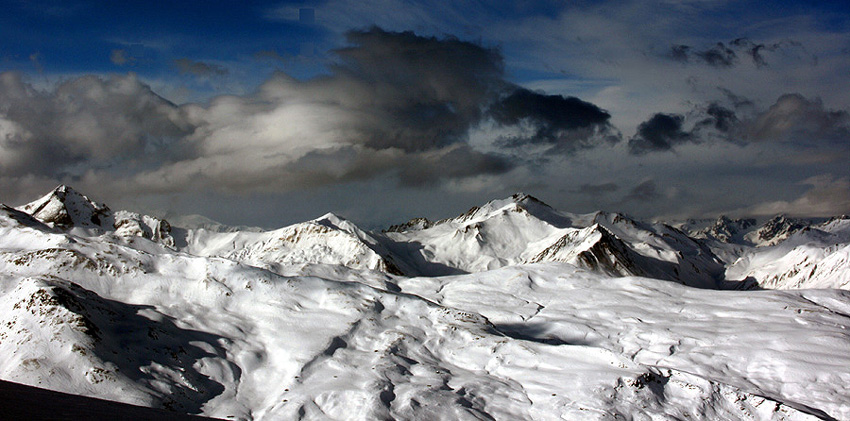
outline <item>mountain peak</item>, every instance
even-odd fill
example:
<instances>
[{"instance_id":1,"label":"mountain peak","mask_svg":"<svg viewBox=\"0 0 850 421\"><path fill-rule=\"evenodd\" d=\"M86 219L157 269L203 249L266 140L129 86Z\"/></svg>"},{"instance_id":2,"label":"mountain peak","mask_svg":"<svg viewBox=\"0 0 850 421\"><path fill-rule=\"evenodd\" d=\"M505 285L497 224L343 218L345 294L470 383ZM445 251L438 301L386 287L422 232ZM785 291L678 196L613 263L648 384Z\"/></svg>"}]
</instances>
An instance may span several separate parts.
<instances>
[{"instance_id":1,"label":"mountain peak","mask_svg":"<svg viewBox=\"0 0 850 421\"><path fill-rule=\"evenodd\" d=\"M552 207L537 198L531 195L521 192L517 192L510 197L515 202L521 204L526 204L531 203L549 208Z\"/></svg>"},{"instance_id":2,"label":"mountain peak","mask_svg":"<svg viewBox=\"0 0 850 421\"><path fill-rule=\"evenodd\" d=\"M757 231L758 239L764 242L773 243L783 240L795 232L799 231L808 225L804 222L796 219L790 218L783 214L781 214L774 217L768 221Z\"/></svg>"},{"instance_id":3,"label":"mountain peak","mask_svg":"<svg viewBox=\"0 0 850 421\"><path fill-rule=\"evenodd\" d=\"M756 225L755 219L732 219L725 215L720 215L713 225L700 231L702 236L716 239L725 242L736 241L740 241L747 232Z\"/></svg>"},{"instance_id":4,"label":"mountain peak","mask_svg":"<svg viewBox=\"0 0 850 421\"><path fill-rule=\"evenodd\" d=\"M105 205L93 201L66 184L60 184L49 193L37 200L18 208L20 210L30 214L42 222L53 226L65 228L76 226L90 228L100 227L105 219L110 213L110 209Z\"/></svg>"}]
</instances>

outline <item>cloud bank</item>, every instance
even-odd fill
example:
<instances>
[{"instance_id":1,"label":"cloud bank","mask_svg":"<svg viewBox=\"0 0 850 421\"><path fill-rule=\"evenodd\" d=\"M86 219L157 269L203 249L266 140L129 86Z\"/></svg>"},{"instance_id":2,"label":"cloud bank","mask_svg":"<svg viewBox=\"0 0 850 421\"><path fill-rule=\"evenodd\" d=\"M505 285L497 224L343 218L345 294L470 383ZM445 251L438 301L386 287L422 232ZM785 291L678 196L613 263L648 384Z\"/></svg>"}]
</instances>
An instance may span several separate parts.
<instances>
[{"instance_id":1,"label":"cloud bank","mask_svg":"<svg viewBox=\"0 0 850 421\"><path fill-rule=\"evenodd\" d=\"M337 59L325 75L301 81L279 72L250 94L220 96L205 104L176 105L160 97L134 75L102 77L88 76L67 80L51 90L36 90L16 74L6 73L0 79L0 173L11 187L15 178L32 177L93 184L110 183L127 193L163 193L202 189L225 191L284 191L386 176L405 186L425 186L447 180L504 173L522 164L511 152L524 146L544 144L561 154L618 140L607 112L579 98L540 94L514 85L505 78L503 59L498 50L452 37L423 37L410 32L391 32L375 27L347 33L348 46L335 51ZM526 135L511 138L484 152L469 143L469 132L484 123L503 128L522 126L534 128ZM181 72L203 77L227 74L224 67L180 58L174 62ZM126 62L126 56L117 54L112 61Z\"/></svg>"}]
</instances>

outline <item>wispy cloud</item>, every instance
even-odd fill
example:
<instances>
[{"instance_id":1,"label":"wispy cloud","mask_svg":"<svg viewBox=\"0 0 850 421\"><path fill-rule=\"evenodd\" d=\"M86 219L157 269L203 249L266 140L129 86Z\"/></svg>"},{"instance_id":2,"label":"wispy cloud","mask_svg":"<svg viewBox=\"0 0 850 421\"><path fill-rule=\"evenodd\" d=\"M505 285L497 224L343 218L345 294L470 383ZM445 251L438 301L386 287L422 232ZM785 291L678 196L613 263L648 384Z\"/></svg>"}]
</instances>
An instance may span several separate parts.
<instances>
[{"instance_id":1,"label":"wispy cloud","mask_svg":"<svg viewBox=\"0 0 850 421\"><path fill-rule=\"evenodd\" d=\"M228 74L228 70L225 67L215 64L191 60L187 58L174 59L174 65L177 67L181 74L190 74L199 77L205 77L222 76Z\"/></svg>"}]
</instances>

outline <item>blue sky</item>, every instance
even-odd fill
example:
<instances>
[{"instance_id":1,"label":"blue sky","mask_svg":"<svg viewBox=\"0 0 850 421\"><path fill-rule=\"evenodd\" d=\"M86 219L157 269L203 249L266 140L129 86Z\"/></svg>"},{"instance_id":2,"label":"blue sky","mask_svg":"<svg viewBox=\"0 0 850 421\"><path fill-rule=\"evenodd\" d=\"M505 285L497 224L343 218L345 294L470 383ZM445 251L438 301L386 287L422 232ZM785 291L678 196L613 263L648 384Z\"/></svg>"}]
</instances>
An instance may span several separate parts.
<instances>
[{"instance_id":1,"label":"blue sky","mask_svg":"<svg viewBox=\"0 0 850 421\"><path fill-rule=\"evenodd\" d=\"M841 2L664 1L646 2L418 2L406 0L329 0L317 2L6 2L0 23L0 200L16 205L62 181L114 206L166 213L200 213L225 222L277 226L334 211L373 228L416 216L445 217L487 200L524 190L559 208L579 212L607 209L644 217L792 214L811 217L850 212L849 140L850 8Z\"/></svg>"}]
</instances>

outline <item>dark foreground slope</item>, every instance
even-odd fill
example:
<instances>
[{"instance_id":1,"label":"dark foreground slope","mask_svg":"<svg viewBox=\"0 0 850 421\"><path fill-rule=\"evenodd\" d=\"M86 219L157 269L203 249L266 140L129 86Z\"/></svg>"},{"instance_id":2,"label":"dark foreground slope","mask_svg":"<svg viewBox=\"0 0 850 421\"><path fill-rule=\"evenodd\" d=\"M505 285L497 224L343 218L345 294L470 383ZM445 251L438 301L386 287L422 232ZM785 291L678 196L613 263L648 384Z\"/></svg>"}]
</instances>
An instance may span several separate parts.
<instances>
[{"instance_id":1,"label":"dark foreground slope","mask_svg":"<svg viewBox=\"0 0 850 421\"><path fill-rule=\"evenodd\" d=\"M162 421L193 420L214 420L210 418L176 413L164 410L93 398L52 391L31 386L15 383L0 380L0 404L4 419L35 420L152 420Z\"/></svg>"}]
</instances>

